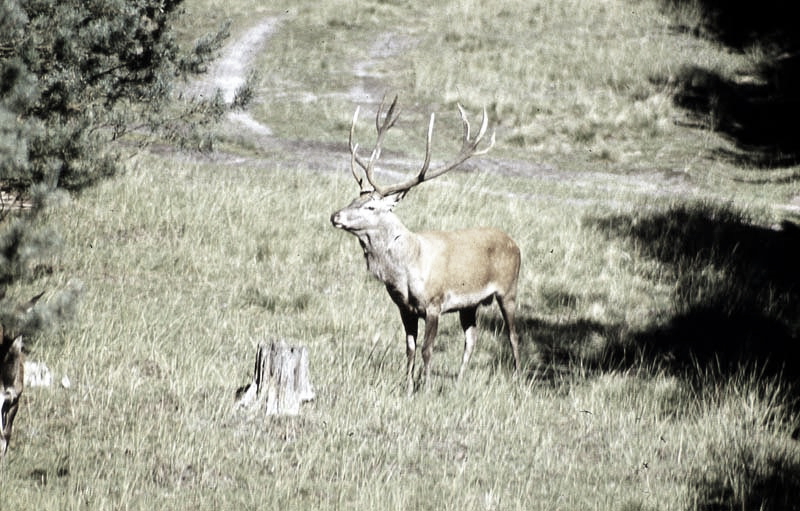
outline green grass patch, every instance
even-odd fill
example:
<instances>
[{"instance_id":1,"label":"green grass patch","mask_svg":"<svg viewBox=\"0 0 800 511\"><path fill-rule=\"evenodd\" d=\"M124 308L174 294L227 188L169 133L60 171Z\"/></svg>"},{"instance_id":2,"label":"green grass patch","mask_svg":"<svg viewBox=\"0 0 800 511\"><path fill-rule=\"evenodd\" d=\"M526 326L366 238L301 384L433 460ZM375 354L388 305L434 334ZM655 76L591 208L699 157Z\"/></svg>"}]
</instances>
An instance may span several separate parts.
<instances>
[{"instance_id":1,"label":"green grass patch","mask_svg":"<svg viewBox=\"0 0 800 511\"><path fill-rule=\"evenodd\" d=\"M28 389L0 489L5 502L33 502L42 508L85 507L253 507L326 508L349 507L540 508L555 500L567 507L616 508L621 501L631 508L685 507L693 503L750 500L765 483L730 480L727 437L716 429L725 422L753 424L736 455L770 482L797 463L797 449L781 440L794 423L785 388L761 398L762 379L714 374L691 381L656 358L640 359L633 365L601 357L601 353L676 314L675 274L664 248L650 255L634 234L657 232L668 241L672 230L642 225L646 218L625 227L625 214L637 217L634 206L625 213L596 205L576 209L575 218L564 218L561 199L531 201L511 195L499 202L482 175L454 175L451 182L432 183L406 199L397 212L413 227L451 227L475 217L508 229L521 245L524 256L520 304L526 370L521 381L513 380L498 312L493 307L481 313L481 336L466 380L455 385L462 341L455 316L443 319L431 391L403 398L404 351L399 317L381 285L367 275L356 241L329 227L328 214L353 194L349 175L310 174L301 168L175 162L145 156L125 176L102 184L47 218L65 234L65 250L50 263L58 270L25 285L31 289L56 289L67 276L82 280L85 291L77 318L34 344L34 354L73 381L71 389ZM308 345L318 398L296 419L249 421L230 413L234 389L248 379L255 344L278 337ZM790 479L771 494L780 500L793 487ZM556 197L570 195L560 184L547 188ZM548 341L562 356L548 357Z\"/></svg>"},{"instance_id":2,"label":"green grass patch","mask_svg":"<svg viewBox=\"0 0 800 511\"><path fill-rule=\"evenodd\" d=\"M9 289L10 296L30 297L45 289L44 301L77 280L82 296L76 319L31 340L31 356L71 379L71 388L26 389L0 483L2 509L234 509L671 509L786 508L799 491L795 373L781 362L796 360L798 234L783 205L797 192L790 180L751 184L763 172L709 156L722 138L673 123L679 112L670 100L669 75L689 57L730 73L744 58L669 29L670 18L650 2L460 2L433 6L388 2L218 6L198 1L186 6L198 25L186 21L186 38L230 16L235 37L257 16L281 16L280 26L258 61L259 79L250 112L279 137L274 147L238 133L219 133L225 154L142 154L130 159L129 171L50 209L40 218L63 235L60 254L32 264L48 269ZM464 382L455 383L463 343L456 315L443 317L434 358L431 388L406 399L404 389L405 348L399 315L382 285L368 275L357 240L331 227L328 216L357 194L344 149L334 162L331 147L344 148L355 102L353 70L363 59L392 91L402 92L403 118L387 144L390 156L412 160L424 150L424 124L431 109L438 112L435 158L451 154L461 133L453 102L462 102L476 117L484 103L499 134L493 163L446 175L413 191L397 208L398 215L414 230L494 225L507 230L523 250L517 322L522 339L523 375L514 379L500 314L494 306L479 313L480 336ZM317 398L296 418L253 420L232 413L234 391L249 379L255 346L276 338L308 346ZM536 180L496 163L538 162ZM358 133L369 144L372 112L363 114ZM387 32L401 42L402 52L382 51ZM674 179L687 179L687 197L675 192Z\"/></svg>"}]
</instances>

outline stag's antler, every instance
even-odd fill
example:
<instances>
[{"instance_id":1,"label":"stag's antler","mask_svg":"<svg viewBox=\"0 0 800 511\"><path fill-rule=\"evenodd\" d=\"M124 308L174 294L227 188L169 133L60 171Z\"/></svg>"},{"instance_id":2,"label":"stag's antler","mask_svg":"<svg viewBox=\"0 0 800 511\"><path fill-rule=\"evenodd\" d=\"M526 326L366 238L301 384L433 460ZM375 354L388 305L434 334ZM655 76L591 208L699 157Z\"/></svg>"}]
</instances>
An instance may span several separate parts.
<instances>
[{"instance_id":1,"label":"stag's antler","mask_svg":"<svg viewBox=\"0 0 800 511\"><path fill-rule=\"evenodd\" d=\"M439 176L455 168L473 156L486 154L495 145L495 133L493 132L489 145L482 150L477 149L485 134L488 127L488 116L484 107L481 126L475 138L471 139L471 128L465 111L461 105L457 105L464 128L464 134L461 148L455 159L446 165L429 171L432 139L435 115L431 114L427 133L425 158L422 167L415 176L403 182L383 187L377 183L374 174L374 165L380 156L382 143L386 133L396 122L399 114L396 110L397 97L396 95L384 117L383 114L385 101L382 101L376 116L376 125L377 135L376 144L368 161L364 162L357 153L358 145L353 143L355 127L359 113L359 108L356 109L351 126L349 141L351 156L351 170L363 193L374 191L382 196L404 192L421 183ZM372 191L368 186L357 174L356 163L364 170L368 184L372 186Z\"/></svg>"},{"instance_id":2,"label":"stag's antler","mask_svg":"<svg viewBox=\"0 0 800 511\"><path fill-rule=\"evenodd\" d=\"M362 193L372 191L367 184L358 175L355 164L357 164L365 171L368 183L372 185L374 190L378 191L377 187L373 184L374 178L374 164L380 157L382 143L385 135L391 127L393 127L399 115L399 111L395 111L398 97L396 95L381 123L381 119L385 103L385 98L382 100L376 115L376 123L377 137L375 146L369 159L366 163L357 155L358 145L353 143L355 127L361 107L356 108L351 126L349 140L349 144L351 155L351 169L354 176L361 188Z\"/></svg>"}]
</instances>

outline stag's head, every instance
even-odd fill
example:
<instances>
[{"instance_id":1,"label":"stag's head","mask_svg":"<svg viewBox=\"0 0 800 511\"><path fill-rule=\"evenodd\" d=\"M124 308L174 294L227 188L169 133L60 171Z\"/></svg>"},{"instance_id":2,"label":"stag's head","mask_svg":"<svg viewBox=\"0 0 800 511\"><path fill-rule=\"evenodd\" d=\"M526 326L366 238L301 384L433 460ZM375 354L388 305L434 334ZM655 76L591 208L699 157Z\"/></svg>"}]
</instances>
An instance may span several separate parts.
<instances>
[{"instance_id":1,"label":"stag's head","mask_svg":"<svg viewBox=\"0 0 800 511\"><path fill-rule=\"evenodd\" d=\"M22 352L22 342L20 336L13 339L3 336L3 329L0 325L0 457L5 455L11 436L13 424L19 405L19 399L23 390L24 372L24 356Z\"/></svg>"},{"instance_id":2,"label":"stag's head","mask_svg":"<svg viewBox=\"0 0 800 511\"><path fill-rule=\"evenodd\" d=\"M462 146L457 156L450 162L438 168L430 169L431 149L435 115L431 114L427 132L425 157L422 167L415 175L404 181L385 186L378 183L375 176L375 165L381 155L382 143L388 130L396 124L399 114L396 96L384 115L385 104L382 100L376 116L377 140L369 158L365 160L358 154L359 147L354 141L355 128L360 111L357 107L352 121L349 138L349 147L351 155L351 171L360 188L360 195L344 208L331 215L331 223L336 227L355 233L375 228L390 219L394 219L392 211L394 207L406 194L412 188L423 182L439 176L457 167L472 156L486 154L496 142L494 133L487 147L480 150L476 149L487 131L488 119L484 108L481 126L476 136L472 139L470 125L463 107L458 106L464 130ZM359 166L363 173L358 170Z\"/></svg>"},{"instance_id":3,"label":"stag's head","mask_svg":"<svg viewBox=\"0 0 800 511\"><path fill-rule=\"evenodd\" d=\"M375 191L362 193L347 206L332 214L331 219L333 226L353 233L357 233L376 228L386 222L394 207L402 198L404 194L397 193L384 197Z\"/></svg>"}]
</instances>

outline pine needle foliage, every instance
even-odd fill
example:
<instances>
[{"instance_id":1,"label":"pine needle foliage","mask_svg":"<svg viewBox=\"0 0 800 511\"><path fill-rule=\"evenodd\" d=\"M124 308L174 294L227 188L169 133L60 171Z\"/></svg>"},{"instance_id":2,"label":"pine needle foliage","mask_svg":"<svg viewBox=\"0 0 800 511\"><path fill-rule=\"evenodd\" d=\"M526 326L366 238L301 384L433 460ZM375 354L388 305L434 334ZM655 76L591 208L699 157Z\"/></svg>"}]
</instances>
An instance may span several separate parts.
<instances>
[{"instance_id":1,"label":"pine needle foliage","mask_svg":"<svg viewBox=\"0 0 800 511\"><path fill-rule=\"evenodd\" d=\"M200 108L195 105L178 115L168 109L172 82L183 74L201 71L227 35L227 30L204 37L188 52L182 54L171 27L180 12L181 0L1 0L0 9L0 301L7 286L31 270L30 261L47 253L47 249L57 246L58 237L43 226L33 227L40 206L48 201L44 197L57 190L78 191L118 172L121 167L119 145L112 144L126 133L177 130L176 123L196 122L197 117L213 117L218 109Z\"/></svg>"}]
</instances>

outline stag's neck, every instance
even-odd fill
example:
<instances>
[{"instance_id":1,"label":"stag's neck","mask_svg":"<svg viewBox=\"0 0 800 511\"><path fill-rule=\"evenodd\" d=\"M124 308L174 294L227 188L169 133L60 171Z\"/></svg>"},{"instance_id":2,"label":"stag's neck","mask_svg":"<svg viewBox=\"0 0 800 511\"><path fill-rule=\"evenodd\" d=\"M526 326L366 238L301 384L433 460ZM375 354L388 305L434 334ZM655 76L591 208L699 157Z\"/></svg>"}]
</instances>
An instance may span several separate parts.
<instances>
[{"instance_id":1,"label":"stag's neck","mask_svg":"<svg viewBox=\"0 0 800 511\"><path fill-rule=\"evenodd\" d=\"M391 288L403 288L407 287L406 281L411 260L418 251L419 243L415 234L406 228L397 216L391 215L378 228L368 230L358 234L361 245L363 249L368 269L381 281Z\"/></svg>"}]
</instances>

